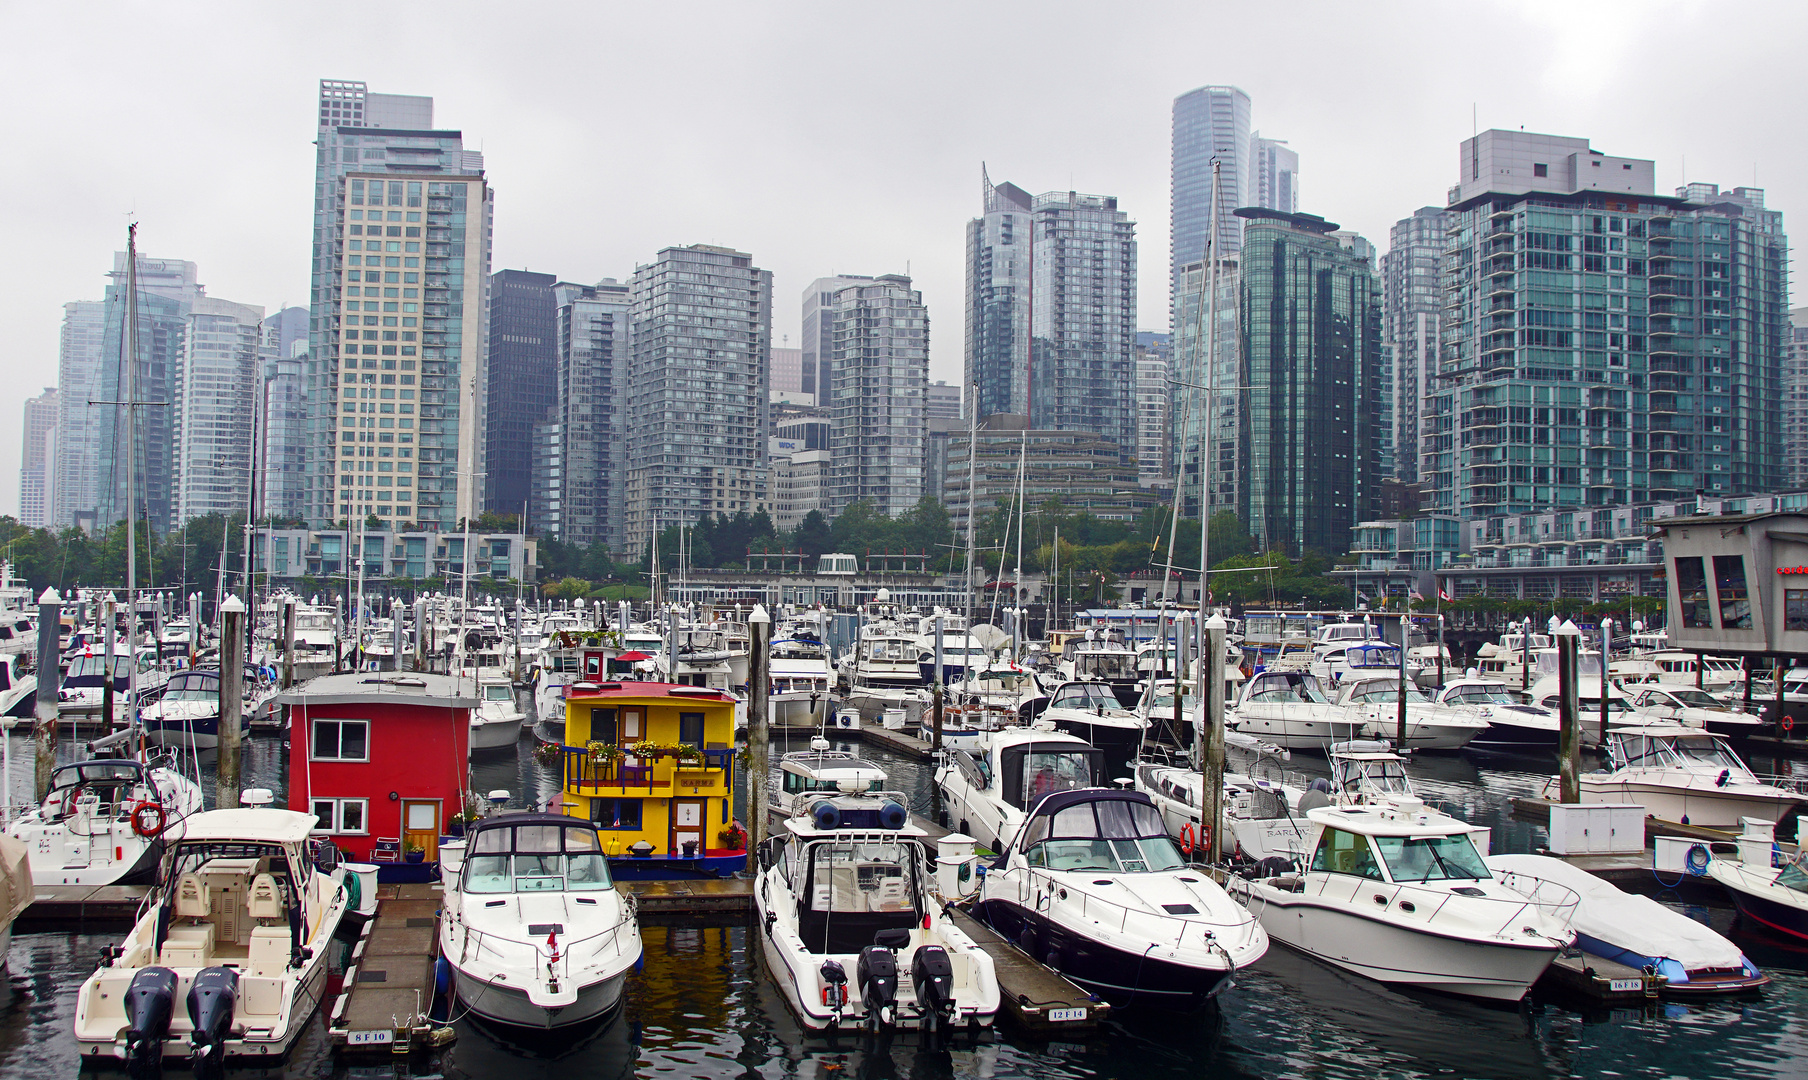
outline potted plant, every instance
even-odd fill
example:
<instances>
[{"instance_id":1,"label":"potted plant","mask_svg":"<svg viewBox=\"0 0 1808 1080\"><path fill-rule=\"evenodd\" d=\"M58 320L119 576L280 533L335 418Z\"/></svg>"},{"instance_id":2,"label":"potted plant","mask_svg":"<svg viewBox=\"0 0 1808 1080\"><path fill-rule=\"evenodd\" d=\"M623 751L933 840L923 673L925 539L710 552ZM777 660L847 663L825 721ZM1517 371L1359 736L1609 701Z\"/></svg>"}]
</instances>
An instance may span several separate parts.
<instances>
[{"instance_id":1,"label":"potted plant","mask_svg":"<svg viewBox=\"0 0 1808 1080\"><path fill-rule=\"evenodd\" d=\"M686 743L681 743L674 748L674 752L681 765L693 765L702 763L702 752L694 745Z\"/></svg>"},{"instance_id":2,"label":"potted plant","mask_svg":"<svg viewBox=\"0 0 1808 1080\"><path fill-rule=\"evenodd\" d=\"M731 851L743 851L747 838L747 834L738 821L731 823L719 832L718 839L721 846L725 849Z\"/></svg>"},{"instance_id":3,"label":"potted plant","mask_svg":"<svg viewBox=\"0 0 1808 1080\"><path fill-rule=\"evenodd\" d=\"M592 763L598 766L606 765L619 760L622 756L622 751L618 746L598 740L592 740L586 744L586 750Z\"/></svg>"},{"instance_id":4,"label":"potted plant","mask_svg":"<svg viewBox=\"0 0 1808 1080\"><path fill-rule=\"evenodd\" d=\"M406 846L405 855L406 862L418 864L423 862L425 858L425 849L419 845L410 843Z\"/></svg>"},{"instance_id":5,"label":"potted plant","mask_svg":"<svg viewBox=\"0 0 1808 1080\"><path fill-rule=\"evenodd\" d=\"M539 743L534 749L533 753L536 761L541 765L549 768L558 766L564 754L564 747L557 743Z\"/></svg>"}]
</instances>

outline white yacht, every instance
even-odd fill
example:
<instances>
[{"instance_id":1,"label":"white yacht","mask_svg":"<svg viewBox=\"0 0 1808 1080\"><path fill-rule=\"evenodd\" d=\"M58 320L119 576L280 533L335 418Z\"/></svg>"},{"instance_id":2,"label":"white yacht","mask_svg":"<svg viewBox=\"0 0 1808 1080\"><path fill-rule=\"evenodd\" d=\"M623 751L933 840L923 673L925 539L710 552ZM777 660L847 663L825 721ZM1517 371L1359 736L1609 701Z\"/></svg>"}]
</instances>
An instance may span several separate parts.
<instances>
[{"instance_id":1,"label":"white yacht","mask_svg":"<svg viewBox=\"0 0 1808 1080\"><path fill-rule=\"evenodd\" d=\"M1059 677L1066 681L1090 681L1107 685L1120 704L1126 708L1134 706L1137 696L1138 674L1135 655L1116 631L1088 629L1083 637L1070 639L1064 643L1056 668Z\"/></svg>"},{"instance_id":2,"label":"white yacht","mask_svg":"<svg viewBox=\"0 0 1808 1080\"><path fill-rule=\"evenodd\" d=\"M1259 922L1231 900L1212 879L1183 860L1150 798L1141 792L1095 788L1057 792L1039 800L998 864L983 877L973 910L1005 938L1087 990L1113 1002L1184 1010L1203 1005L1227 987L1236 971L1258 960L1268 949L1268 936Z\"/></svg>"},{"instance_id":3,"label":"white yacht","mask_svg":"<svg viewBox=\"0 0 1808 1080\"><path fill-rule=\"evenodd\" d=\"M278 1060L304 1031L324 992L333 936L349 906L344 867L325 866L308 850L314 815L284 810L260 808L212 811L187 818L183 834L164 859L156 886L145 898L137 924L81 985L76 998L74 1034L83 1061L123 1060L133 1075L151 1075L164 1058L185 1058L216 1075L225 1059Z\"/></svg>"},{"instance_id":4,"label":"white yacht","mask_svg":"<svg viewBox=\"0 0 1808 1080\"><path fill-rule=\"evenodd\" d=\"M1330 743L1351 738L1361 732L1362 722L1353 722L1350 712L1327 699L1318 680L1307 672L1266 668L1245 682L1228 719L1240 731L1290 750L1323 748Z\"/></svg>"},{"instance_id":5,"label":"white yacht","mask_svg":"<svg viewBox=\"0 0 1808 1080\"><path fill-rule=\"evenodd\" d=\"M1448 683L1436 693L1435 700L1445 708L1483 720L1487 725L1470 743L1474 748L1505 752L1557 749L1560 730L1559 719L1553 710L1530 703L1519 689L1495 680L1467 677Z\"/></svg>"},{"instance_id":6,"label":"white yacht","mask_svg":"<svg viewBox=\"0 0 1808 1080\"><path fill-rule=\"evenodd\" d=\"M1039 714L1040 719L1053 724L1056 729L1079 738L1102 752L1109 779L1128 774L1129 763L1135 759L1149 727L1149 721L1135 711L1121 706L1106 683L1091 681L1070 681L1054 689Z\"/></svg>"},{"instance_id":7,"label":"white yacht","mask_svg":"<svg viewBox=\"0 0 1808 1080\"><path fill-rule=\"evenodd\" d=\"M953 749L936 769L935 780L942 795L948 820L991 851L1002 851L1021 826L1028 811L1045 796L1056 791L1099 786L1103 781L1103 754L1078 737L1055 730L1053 724L1040 720L1028 727L1018 726L984 734L975 749Z\"/></svg>"},{"instance_id":8,"label":"white yacht","mask_svg":"<svg viewBox=\"0 0 1808 1080\"><path fill-rule=\"evenodd\" d=\"M1465 711L1443 706L1409 680L1404 687L1406 712L1404 748L1434 751L1454 751L1462 748L1488 728L1490 721ZM1338 705L1346 711L1345 721L1350 730L1364 737L1395 739L1399 733L1399 705L1402 687L1399 674L1382 675L1350 674L1339 685Z\"/></svg>"},{"instance_id":9,"label":"white yacht","mask_svg":"<svg viewBox=\"0 0 1808 1080\"><path fill-rule=\"evenodd\" d=\"M1644 806L1647 815L1668 821L1717 828L1736 828L1744 816L1775 822L1789 814L1802 812L1808 801L1801 791L1760 780L1722 738L1700 730L1670 724L1609 728L1607 746L1609 769L1581 774L1579 784L1582 803L1629 803ZM1545 798L1555 798L1560 789L1559 778L1553 776L1545 785Z\"/></svg>"},{"instance_id":10,"label":"white yacht","mask_svg":"<svg viewBox=\"0 0 1808 1080\"><path fill-rule=\"evenodd\" d=\"M888 777L882 768L848 751L832 749L828 739L815 735L807 749L787 751L778 760L778 790L769 802L774 816L779 822L798 812L805 801L821 793L842 794L884 791Z\"/></svg>"},{"instance_id":11,"label":"white yacht","mask_svg":"<svg viewBox=\"0 0 1808 1080\"><path fill-rule=\"evenodd\" d=\"M1398 674L1401 668L1401 656L1399 647L1385 641L1371 640L1362 642L1329 646L1317 651L1308 669L1325 687L1338 685L1348 678L1377 674Z\"/></svg>"},{"instance_id":12,"label":"white yacht","mask_svg":"<svg viewBox=\"0 0 1808 1080\"><path fill-rule=\"evenodd\" d=\"M1227 745L1238 745L1253 754L1256 762L1246 771L1229 769L1224 773L1223 822L1226 830L1221 849L1226 857L1238 856L1256 863L1268 858L1298 859L1303 851L1308 825L1297 807L1305 789L1263 769L1260 764L1270 758L1272 749L1238 732L1227 732ZM1183 853L1190 856L1209 848L1210 837L1202 822L1203 774L1189 765L1171 765L1145 761L1136 766L1135 789L1149 796Z\"/></svg>"},{"instance_id":13,"label":"white yacht","mask_svg":"<svg viewBox=\"0 0 1808 1080\"><path fill-rule=\"evenodd\" d=\"M1393 795L1359 805L1323 806L1308 810L1310 863L1301 871L1250 878L1229 876L1226 889L1254 912L1273 938L1333 965L1383 982L1506 1002L1518 1002L1575 935L1568 927L1576 896L1564 889L1551 889L1535 900L1497 883L1472 838L1473 826L1428 808L1411 795Z\"/></svg>"},{"instance_id":14,"label":"white yacht","mask_svg":"<svg viewBox=\"0 0 1808 1080\"><path fill-rule=\"evenodd\" d=\"M772 641L769 653L769 673L771 684L769 720L773 726L814 728L822 725L829 706L833 677L827 648L820 639L802 633Z\"/></svg>"},{"instance_id":15,"label":"white yacht","mask_svg":"<svg viewBox=\"0 0 1808 1080\"><path fill-rule=\"evenodd\" d=\"M1723 692L1744 679L1745 673L1737 659L1707 655L1702 655L1677 649L1663 649L1634 652L1633 659L1653 665L1660 681L1671 687L1686 687L1713 692Z\"/></svg>"},{"instance_id":16,"label":"white yacht","mask_svg":"<svg viewBox=\"0 0 1808 1080\"><path fill-rule=\"evenodd\" d=\"M580 818L546 814L506 813L476 823L462 844L441 846L442 871L448 879L439 931L440 952L452 966L458 1000L482 1019L515 1027L544 1030L572 1028L611 1014L619 1006L627 972L639 963L643 953L633 898L615 888L596 828Z\"/></svg>"},{"instance_id":17,"label":"white yacht","mask_svg":"<svg viewBox=\"0 0 1808 1080\"><path fill-rule=\"evenodd\" d=\"M294 678L298 683L332 672L336 667L339 644L338 615L336 608L298 605L294 615ZM282 642L278 641L278 655L281 655Z\"/></svg>"},{"instance_id":18,"label":"white yacht","mask_svg":"<svg viewBox=\"0 0 1808 1080\"><path fill-rule=\"evenodd\" d=\"M145 706L139 711L147 743L172 749L208 750L218 748L221 713L221 674L217 669L195 668L175 672L155 702ZM247 671L247 680L243 682L240 715L241 736L249 733L251 718L251 692L257 684Z\"/></svg>"},{"instance_id":19,"label":"white yacht","mask_svg":"<svg viewBox=\"0 0 1808 1080\"><path fill-rule=\"evenodd\" d=\"M926 1033L991 1026L1001 1000L992 958L952 921L943 903L929 891L936 869L921 828L911 823L902 796L893 792L817 792L802 798L780 832L759 848L755 907L761 945L769 971L801 1024L811 1031L915 1029Z\"/></svg>"},{"instance_id":20,"label":"white yacht","mask_svg":"<svg viewBox=\"0 0 1808 1080\"><path fill-rule=\"evenodd\" d=\"M501 669L485 669L478 679L478 708L472 711L470 718L470 751L475 752L501 749L515 746L527 718L517 703L513 684L507 672Z\"/></svg>"},{"instance_id":21,"label":"white yacht","mask_svg":"<svg viewBox=\"0 0 1808 1080\"><path fill-rule=\"evenodd\" d=\"M26 844L31 857L34 883L38 886L144 884L153 880L168 837L181 835L184 821L201 810L203 796L197 783L160 758L147 763L128 758L98 758L61 766L53 771L49 791L40 804L13 822L6 832Z\"/></svg>"},{"instance_id":22,"label":"white yacht","mask_svg":"<svg viewBox=\"0 0 1808 1080\"><path fill-rule=\"evenodd\" d=\"M1757 716L1725 703L1702 690L1674 685L1646 685L1632 688L1630 706L1636 711L1659 721L1697 728L1731 739L1743 738L1764 732L1768 725Z\"/></svg>"},{"instance_id":23,"label":"white yacht","mask_svg":"<svg viewBox=\"0 0 1808 1080\"><path fill-rule=\"evenodd\" d=\"M22 656L17 654L0 655L0 716L19 718L27 718L35 715L35 699L38 683L38 675L25 670Z\"/></svg>"}]
</instances>

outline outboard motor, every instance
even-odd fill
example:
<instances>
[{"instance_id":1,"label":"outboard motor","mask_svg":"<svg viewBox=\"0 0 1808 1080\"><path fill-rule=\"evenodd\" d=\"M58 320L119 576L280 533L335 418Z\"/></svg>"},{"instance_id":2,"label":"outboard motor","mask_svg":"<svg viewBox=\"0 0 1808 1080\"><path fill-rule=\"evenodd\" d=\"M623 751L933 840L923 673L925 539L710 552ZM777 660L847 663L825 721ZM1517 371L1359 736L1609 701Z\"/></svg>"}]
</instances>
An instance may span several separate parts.
<instances>
[{"instance_id":1,"label":"outboard motor","mask_svg":"<svg viewBox=\"0 0 1808 1080\"><path fill-rule=\"evenodd\" d=\"M216 966L203 969L194 976L187 998L187 1012L194 1031L191 1035L192 1065L197 1077L220 1075L223 1071L226 1041L231 1032L239 980L238 973L229 967Z\"/></svg>"},{"instance_id":2,"label":"outboard motor","mask_svg":"<svg viewBox=\"0 0 1808 1080\"><path fill-rule=\"evenodd\" d=\"M822 1004L834 1010L834 1024L839 1025L842 1011L848 1000L847 979L844 968L839 961L829 960L822 964L820 971L824 984L822 991Z\"/></svg>"},{"instance_id":3,"label":"outboard motor","mask_svg":"<svg viewBox=\"0 0 1808 1080\"><path fill-rule=\"evenodd\" d=\"M912 982L916 1003L921 1013L923 1027L928 1030L945 1028L951 1020L954 1008L951 962L943 946L923 945L914 952L912 963Z\"/></svg>"},{"instance_id":4,"label":"outboard motor","mask_svg":"<svg viewBox=\"0 0 1808 1080\"><path fill-rule=\"evenodd\" d=\"M166 967L153 966L141 969L133 978L124 997L124 1010L129 1025L126 1037L126 1060L128 1076L135 1080L150 1080L161 1075L163 1048L173 1014L173 999L178 983L178 974Z\"/></svg>"},{"instance_id":5,"label":"outboard motor","mask_svg":"<svg viewBox=\"0 0 1808 1080\"><path fill-rule=\"evenodd\" d=\"M880 931L875 937L875 944L862 949L858 960L857 972L868 1029L876 1030L882 1026L888 1028L895 1025L896 996L898 980L895 956L892 949L908 941L908 931ZM903 937L903 943L895 942L893 935Z\"/></svg>"}]
</instances>

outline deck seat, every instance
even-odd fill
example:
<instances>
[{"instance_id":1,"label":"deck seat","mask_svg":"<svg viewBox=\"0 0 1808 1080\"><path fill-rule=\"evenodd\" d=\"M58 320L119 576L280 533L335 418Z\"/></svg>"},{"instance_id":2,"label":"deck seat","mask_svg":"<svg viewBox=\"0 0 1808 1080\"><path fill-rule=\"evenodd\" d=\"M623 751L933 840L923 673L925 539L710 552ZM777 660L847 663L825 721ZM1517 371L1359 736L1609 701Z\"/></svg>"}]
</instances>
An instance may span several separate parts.
<instances>
[{"instance_id":1,"label":"deck seat","mask_svg":"<svg viewBox=\"0 0 1808 1080\"><path fill-rule=\"evenodd\" d=\"M246 967L250 974L262 976L278 976L288 967L291 954L291 934L287 926L261 925L253 929L247 954Z\"/></svg>"},{"instance_id":2,"label":"deck seat","mask_svg":"<svg viewBox=\"0 0 1808 1080\"><path fill-rule=\"evenodd\" d=\"M180 925L171 927L160 952L160 961L163 965L176 968L203 968L211 965L216 928L210 923Z\"/></svg>"}]
</instances>

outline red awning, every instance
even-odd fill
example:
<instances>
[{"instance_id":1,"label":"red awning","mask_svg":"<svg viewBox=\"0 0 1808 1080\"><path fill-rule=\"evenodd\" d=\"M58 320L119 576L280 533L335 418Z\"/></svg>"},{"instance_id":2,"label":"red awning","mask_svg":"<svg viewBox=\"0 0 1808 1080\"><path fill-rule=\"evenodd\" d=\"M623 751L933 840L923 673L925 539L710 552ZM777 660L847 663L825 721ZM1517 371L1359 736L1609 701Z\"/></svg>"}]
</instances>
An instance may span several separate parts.
<instances>
[{"instance_id":1,"label":"red awning","mask_svg":"<svg viewBox=\"0 0 1808 1080\"><path fill-rule=\"evenodd\" d=\"M653 659L650 655L637 650L633 650L625 653L620 654L613 658L617 661L633 663Z\"/></svg>"}]
</instances>

